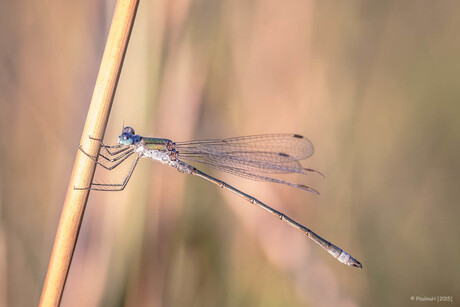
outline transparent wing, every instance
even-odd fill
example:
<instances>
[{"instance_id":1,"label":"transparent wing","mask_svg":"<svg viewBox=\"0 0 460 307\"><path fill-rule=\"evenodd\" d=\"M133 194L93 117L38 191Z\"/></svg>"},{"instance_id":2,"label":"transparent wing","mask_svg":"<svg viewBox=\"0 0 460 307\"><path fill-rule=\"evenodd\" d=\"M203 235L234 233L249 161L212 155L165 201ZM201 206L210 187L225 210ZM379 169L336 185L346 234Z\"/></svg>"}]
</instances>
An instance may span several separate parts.
<instances>
[{"instance_id":1,"label":"transparent wing","mask_svg":"<svg viewBox=\"0 0 460 307\"><path fill-rule=\"evenodd\" d=\"M269 174L275 174L296 173L305 174L314 170L303 167L299 161L310 157L313 153L314 149L312 143L307 139L302 136L294 134L270 134L268 135L260 135L223 139L183 142L176 142L175 146L178 158L182 160L192 161L208 165L216 169L239 176L253 180L273 182L284 184L317 193L316 191L304 185L291 183L286 181L266 176Z\"/></svg>"},{"instance_id":2,"label":"transparent wing","mask_svg":"<svg viewBox=\"0 0 460 307\"><path fill-rule=\"evenodd\" d=\"M301 160L308 158L313 154L314 148L311 142L305 137L295 134L267 134L265 135L260 135L230 138L228 139L220 139L184 142L176 142L176 148L183 157L189 156L193 156L205 153L210 154L218 154L222 159L224 156L232 158L238 158L238 160L247 161L271 163L277 164Z\"/></svg>"},{"instance_id":3,"label":"transparent wing","mask_svg":"<svg viewBox=\"0 0 460 307\"><path fill-rule=\"evenodd\" d=\"M226 167L231 168L235 167L240 168L245 167L253 170L253 172L268 174L298 173L305 174L306 169L296 159L289 162L276 162L277 157L273 153L274 157L271 157L267 154L260 156L250 156L222 153L203 153L184 154L179 150L178 158L184 160L197 162L211 166L215 168L221 169Z\"/></svg>"}]
</instances>

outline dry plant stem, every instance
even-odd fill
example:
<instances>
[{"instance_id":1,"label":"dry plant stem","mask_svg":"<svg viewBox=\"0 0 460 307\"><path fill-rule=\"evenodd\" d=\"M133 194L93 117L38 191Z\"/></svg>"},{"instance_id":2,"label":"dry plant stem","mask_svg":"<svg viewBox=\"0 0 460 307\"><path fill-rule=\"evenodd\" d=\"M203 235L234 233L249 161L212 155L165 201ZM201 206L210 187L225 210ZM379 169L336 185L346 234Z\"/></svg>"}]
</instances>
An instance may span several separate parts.
<instances>
[{"instance_id":1,"label":"dry plant stem","mask_svg":"<svg viewBox=\"0 0 460 307\"><path fill-rule=\"evenodd\" d=\"M126 51L138 4L138 0L119 0L116 7L99 71L81 140L81 145L90 155L97 156L100 146L99 142L91 141L88 137L102 138L104 134L124 56ZM90 190L74 190L74 186L85 187L91 184L95 169L95 163L77 150L77 154L57 232L40 301L40 306L59 306L76 243L86 203Z\"/></svg>"}]
</instances>

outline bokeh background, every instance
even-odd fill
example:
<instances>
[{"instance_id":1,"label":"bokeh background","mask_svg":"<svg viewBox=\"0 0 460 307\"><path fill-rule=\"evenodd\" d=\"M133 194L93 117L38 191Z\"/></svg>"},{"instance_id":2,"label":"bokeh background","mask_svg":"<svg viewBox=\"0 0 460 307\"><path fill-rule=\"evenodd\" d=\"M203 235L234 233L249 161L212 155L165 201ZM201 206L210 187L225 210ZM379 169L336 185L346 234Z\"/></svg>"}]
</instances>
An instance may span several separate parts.
<instances>
[{"instance_id":1,"label":"bokeh background","mask_svg":"<svg viewBox=\"0 0 460 307\"><path fill-rule=\"evenodd\" d=\"M450 296L460 301L459 193L460 179L460 38L460 4L455 1L264 1L199 0L195 1L141 1L105 137L107 143L114 143L124 123L135 127L137 133L180 140L228 137L264 133L290 132L305 135L315 144L315 155L304 164L325 174L325 178L315 175L289 177L318 189L321 196L274 184L253 182L217 172L211 173L303 223L362 261L364 270L346 267L294 230L236 196L198 178L186 176L157 163L142 160L125 192L91 192L61 306L401 306L423 304L411 301L411 296ZM0 306L33 306L38 303L63 203L116 1L1 1L0 6Z\"/></svg>"}]
</instances>

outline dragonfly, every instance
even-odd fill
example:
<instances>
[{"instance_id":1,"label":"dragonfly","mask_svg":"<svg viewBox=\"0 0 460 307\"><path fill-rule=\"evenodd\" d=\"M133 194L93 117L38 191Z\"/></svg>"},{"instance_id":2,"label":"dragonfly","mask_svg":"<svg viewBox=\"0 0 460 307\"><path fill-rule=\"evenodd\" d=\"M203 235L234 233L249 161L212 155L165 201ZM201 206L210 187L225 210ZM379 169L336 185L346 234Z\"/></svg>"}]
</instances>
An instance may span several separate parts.
<instances>
[{"instance_id":1,"label":"dragonfly","mask_svg":"<svg viewBox=\"0 0 460 307\"><path fill-rule=\"evenodd\" d=\"M195 162L209 166L215 169L245 178L253 180L278 183L317 194L316 190L304 184L298 184L275 178L274 175L296 173L301 174L316 173L323 175L315 170L303 167L300 161L312 156L314 148L311 142L306 138L297 134L270 134L247 136L222 139L216 139L176 142L164 138L144 137L136 134L132 127L126 126L118 138L117 145L110 146L103 143L101 139L89 137L101 144L101 151L98 156L105 162L100 162L97 156L92 156L84 151L80 144L79 150L99 165L108 170L112 170L127 161L131 156L136 156L124 180L119 183L92 183L90 187L82 188L74 187L78 190L121 191L126 187L137 165L140 158L150 158L177 169L179 172L200 177L236 194L252 204L260 207L299 231L320 246L336 259L342 263L352 267L362 268L362 264L348 253L315 233L311 230L279 211L274 209L252 196L230 185L199 170L187 162Z\"/></svg>"}]
</instances>

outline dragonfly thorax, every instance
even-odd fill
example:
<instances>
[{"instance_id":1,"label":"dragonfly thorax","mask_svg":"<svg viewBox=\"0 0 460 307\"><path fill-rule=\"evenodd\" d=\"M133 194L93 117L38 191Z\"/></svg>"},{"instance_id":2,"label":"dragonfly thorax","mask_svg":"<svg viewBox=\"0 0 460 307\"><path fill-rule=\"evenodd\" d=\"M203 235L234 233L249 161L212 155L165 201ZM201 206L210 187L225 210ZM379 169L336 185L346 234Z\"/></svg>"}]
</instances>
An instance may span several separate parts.
<instances>
[{"instance_id":1,"label":"dragonfly thorax","mask_svg":"<svg viewBox=\"0 0 460 307\"><path fill-rule=\"evenodd\" d=\"M175 168L180 172L190 174L194 171L194 167L180 160L176 159L176 154L175 150L168 150L163 145L163 149L152 149L152 146L148 146L142 141L135 145L134 151L139 154L140 157L145 158L149 158L160 162Z\"/></svg>"}]
</instances>

